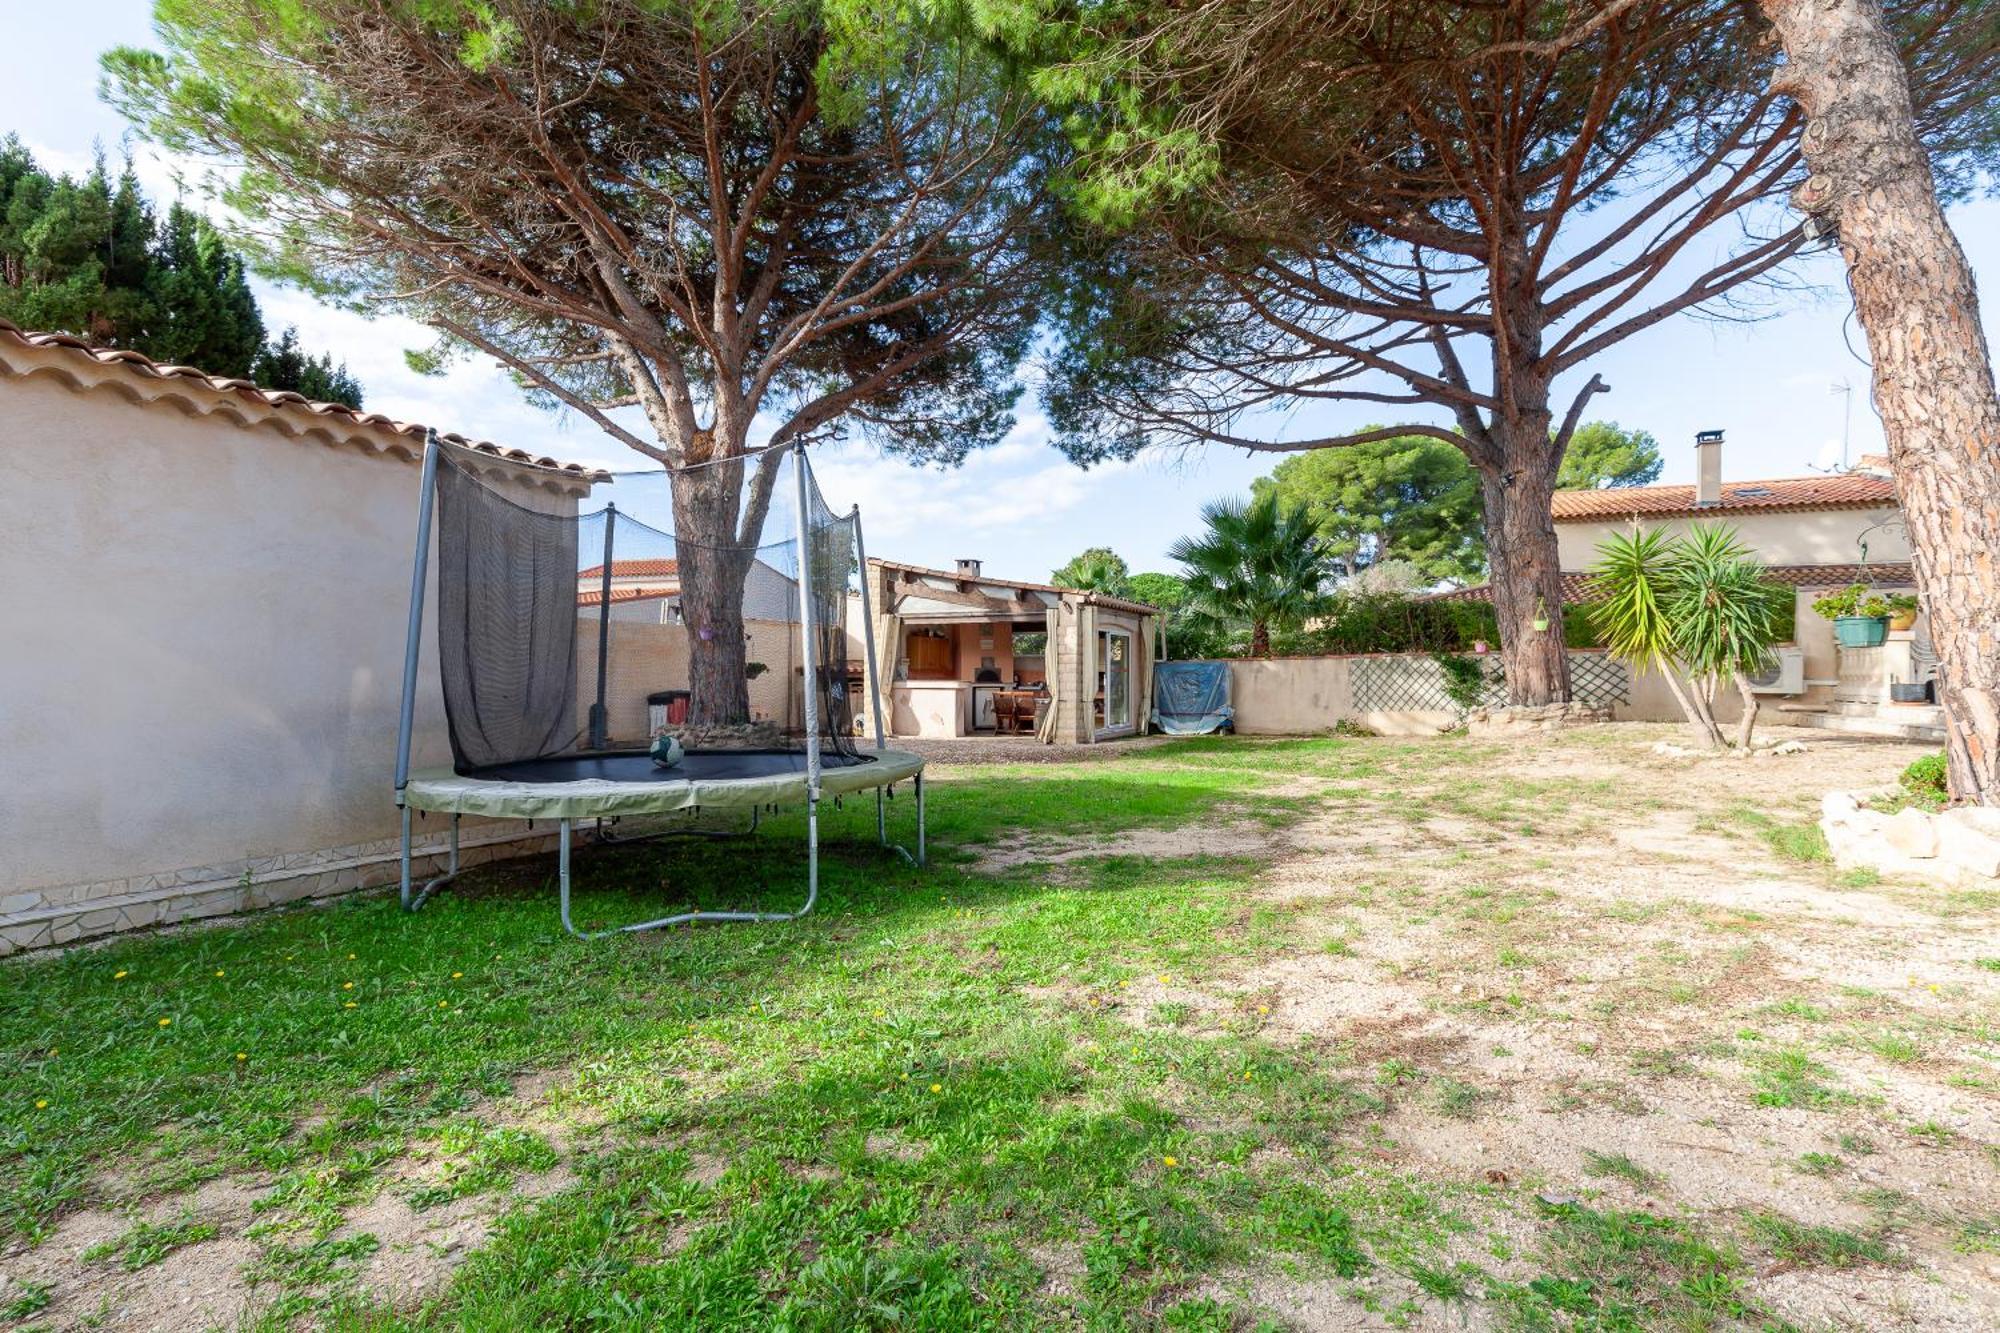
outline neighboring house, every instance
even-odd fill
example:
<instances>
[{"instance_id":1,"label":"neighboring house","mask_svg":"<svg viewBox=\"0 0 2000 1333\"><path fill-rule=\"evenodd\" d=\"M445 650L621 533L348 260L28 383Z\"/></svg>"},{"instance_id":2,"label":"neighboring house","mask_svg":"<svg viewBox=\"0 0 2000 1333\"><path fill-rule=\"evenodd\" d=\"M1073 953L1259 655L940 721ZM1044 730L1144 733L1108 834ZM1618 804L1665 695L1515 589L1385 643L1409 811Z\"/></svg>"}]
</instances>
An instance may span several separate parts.
<instances>
[{"instance_id":1,"label":"neighboring house","mask_svg":"<svg viewBox=\"0 0 2000 1333\"><path fill-rule=\"evenodd\" d=\"M1728 524L1765 563L1769 579L1795 589L1794 652L1787 653L1765 692L1800 709L1885 701L1891 680L1926 680L1931 669L1921 630L1897 636L1883 649L1836 652L1831 624L1810 610L1812 601L1824 592L1861 582L1884 591L1913 591L1908 540L1885 456L1864 456L1853 470L1835 474L1733 482L1723 481L1723 433L1716 430L1696 437L1697 483L1557 492L1552 503L1566 603L1589 602L1588 571L1607 537L1645 528L1679 533L1695 522ZM1485 585L1440 595L1441 600L1487 600Z\"/></svg>"},{"instance_id":2,"label":"neighboring house","mask_svg":"<svg viewBox=\"0 0 2000 1333\"><path fill-rule=\"evenodd\" d=\"M612 559L610 594L612 620L677 625L683 623L679 598L681 589L678 561L672 558ZM754 561L745 581L743 612L746 620L793 621L798 620L796 579L762 559ZM604 567L601 562L579 571L578 607L593 610L604 601Z\"/></svg>"}]
</instances>

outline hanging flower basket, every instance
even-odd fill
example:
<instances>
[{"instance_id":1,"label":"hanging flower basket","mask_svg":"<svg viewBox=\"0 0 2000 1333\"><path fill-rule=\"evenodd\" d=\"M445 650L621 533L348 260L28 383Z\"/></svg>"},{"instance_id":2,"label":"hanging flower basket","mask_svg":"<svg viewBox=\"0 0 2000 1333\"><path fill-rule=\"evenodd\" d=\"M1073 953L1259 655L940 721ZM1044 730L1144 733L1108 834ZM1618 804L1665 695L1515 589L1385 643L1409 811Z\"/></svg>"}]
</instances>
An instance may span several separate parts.
<instances>
[{"instance_id":1,"label":"hanging flower basket","mask_svg":"<svg viewBox=\"0 0 2000 1333\"><path fill-rule=\"evenodd\" d=\"M1889 619L1885 616L1839 616L1833 622L1837 646L1854 648L1881 646L1886 640L1889 628Z\"/></svg>"}]
</instances>

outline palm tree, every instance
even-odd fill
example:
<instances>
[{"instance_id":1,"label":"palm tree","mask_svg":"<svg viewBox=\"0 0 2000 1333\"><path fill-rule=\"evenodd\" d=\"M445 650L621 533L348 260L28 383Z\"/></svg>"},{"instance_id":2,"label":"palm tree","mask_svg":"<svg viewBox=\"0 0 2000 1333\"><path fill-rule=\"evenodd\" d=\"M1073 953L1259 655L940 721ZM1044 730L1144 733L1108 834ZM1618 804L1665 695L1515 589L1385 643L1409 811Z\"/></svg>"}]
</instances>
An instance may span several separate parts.
<instances>
[{"instance_id":1,"label":"palm tree","mask_svg":"<svg viewBox=\"0 0 2000 1333\"><path fill-rule=\"evenodd\" d=\"M1610 652L1636 670L1655 670L1665 680L1691 725L1706 744L1721 749L1726 743L1711 709L1715 692L1725 675L1735 684L1744 706L1737 744L1749 747L1759 705L1747 676L1762 666L1779 632L1786 589L1764 581L1762 564L1729 526L1696 523L1679 539L1657 529L1613 536L1601 544L1591 573L1592 617Z\"/></svg>"},{"instance_id":2,"label":"palm tree","mask_svg":"<svg viewBox=\"0 0 2000 1333\"><path fill-rule=\"evenodd\" d=\"M1130 595L1130 581L1125 562L1107 548L1092 548L1076 556L1062 569L1055 572L1051 581L1057 586L1083 591L1091 591L1124 599Z\"/></svg>"},{"instance_id":3,"label":"palm tree","mask_svg":"<svg viewBox=\"0 0 2000 1333\"><path fill-rule=\"evenodd\" d=\"M1281 508L1274 492L1248 501L1234 498L1211 502L1201 512L1207 530L1202 536L1180 538L1167 554L1185 566L1190 608L1206 619L1249 625L1251 656L1269 657L1271 629L1293 627L1304 622L1318 605L1330 564L1312 518L1304 507Z\"/></svg>"}]
</instances>

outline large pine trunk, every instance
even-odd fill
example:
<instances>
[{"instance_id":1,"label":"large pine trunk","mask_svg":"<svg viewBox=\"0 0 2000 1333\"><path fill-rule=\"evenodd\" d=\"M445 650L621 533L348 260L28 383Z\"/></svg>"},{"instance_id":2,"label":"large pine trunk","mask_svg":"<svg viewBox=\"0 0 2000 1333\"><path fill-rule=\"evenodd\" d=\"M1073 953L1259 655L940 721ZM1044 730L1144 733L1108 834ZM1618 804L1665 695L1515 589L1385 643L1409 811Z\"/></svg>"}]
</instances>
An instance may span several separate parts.
<instances>
[{"instance_id":1,"label":"large pine trunk","mask_svg":"<svg viewBox=\"0 0 2000 1333\"><path fill-rule=\"evenodd\" d=\"M736 530L742 469L740 464L677 471L671 476L680 600L690 651L690 723L699 726L739 724L750 720L743 606L745 583L756 550L739 549Z\"/></svg>"},{"instance_id":2,"label":"large pine trunk","mask_svg":"<svg viewBox=\"0 0 2000 1333\"><path fill-rule=\"evenodd\" d=\"M1969 266L1939 204L1928 159L1917 136L1907 74L1876 0L1760 0L1783 43L1787 60L1774 86L1797 101L1807 118L1802 147L1810 176L1793 200L1803 211L1835 227L1873 363L1875 403L1882 419L1912 548L1912 564L1940 666L1952 795L1981 804L2000 802L2000 407Z\"/></svg>"},{"instance_id":3,"label":"large pine trunk","mask_svg":"<svg viewBox=\"0 0 2000 1333\"><path fill-rule=\"evenodd\" d=\"M1497 620L1510 706L1538 706L1569 701L1570 681L1561 628L1561 579L1557 540L1551 513L1555 469L1542 462L1549 445L1546 417L1519 425L1510 440L1496 422L1489 430L1508 461L1501 470L1480 466L1489 571L1489 589ZM1545 618L1547 629L1535 629L1536 620Z\"/></svg>"}]
</instances>

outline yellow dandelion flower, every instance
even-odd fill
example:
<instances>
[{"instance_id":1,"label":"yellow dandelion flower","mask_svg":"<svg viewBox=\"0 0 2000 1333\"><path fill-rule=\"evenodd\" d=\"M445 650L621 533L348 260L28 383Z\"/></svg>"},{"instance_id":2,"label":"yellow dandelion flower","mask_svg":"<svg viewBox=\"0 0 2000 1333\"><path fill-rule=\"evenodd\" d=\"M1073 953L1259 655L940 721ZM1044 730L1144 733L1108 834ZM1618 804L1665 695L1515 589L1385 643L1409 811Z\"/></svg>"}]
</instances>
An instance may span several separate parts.
<instances>
[{"instance_id":1,"label":"yellow dandelion flower","mask_svg":"<svg viewBox=\"0 0 2000 1333\"><path fill-rule=\"evenodd\" d=\"M242 1062L247 1060L247 1052L237 1052L235 1056L236 1061Z\"/></svg>"},{"instance_id":2,"label":"yellow dandelion flower","mask_svg":"<svg viewBox=\"0 0 2000 1333\"><path fill-rule=\"evenodd\" d=\"M449 1000L440 1000L438 1003L438 1007L442 1009L449 1007Z\"/></svg>"},{"instance_id":3,"label":"yellow dandelion flower","mask_svg":"<svg viewBox=\"0 0 2000 1333\"><path fill-rule=\"evenodd\" d=\"M1158 978L1158 982L1163 985L1170 984L1170 978L1168 974L1160 974Z\"/></svg>"},{"instance_id":4,"label":"yellow dandelion flower","mask_svg":"<svg viewBox=\"0 0 2000 1333\"><path fill-rule=\"evenodd\" d=\"M343 983L342 990L353 990L355 983L351 981Z\"/></svg>"},{"instance_id":5,"label":"yellow dandelion flower","mask_svg":"<svg viewBox=\"0 0 2000 1333\"><path fill-rule=\"evenodd\" d=\"M1936 994L1941 993L1939 985L1932 983L1927 988L1931 994Z\"/></svg>"},{"instance_id":6,"label":"yellow dandelion flower","mask_svg":"<svg viewBox=\"0 0 2000 1333\"><path fill-rule=\"evenodd\" d=\"M1162 1158L1163 1165L1168 1168L1176 1168L1179 1164L1178 1160L1175 1156L1167 1155Z\"/></svg>"},{"instance_id":7,"label":"yellow dandelion flower","mask_svg":"<svg viewBox=\"0 0 2000 1333\"><path fill-rule=\"evenodd\" d=\"M120 970L114 974L114 980L123 979L129 975L129 972L125 970Z\"/></svg>"},{"instance_id":8,"label":"yellow dandelion flower","mask_svg":"<svg viewBox=\"0 0 2000 1333\"><path fill-rule=\"evenodd\" d=\"M464 975L463 972L455 971L452 975L452 979L462 979Z\"/></svg>"},{"instance_id":9,"label":"yellow dandelion flower","mask_svg":"<svg viewBox=\"0 0 2000 1333\"><path fill-rule=\"evenodd\" d=\"M157 1025L162 1028L170 1026L172 1019L169 1017L163 1017L158 1020Z\"/></svg>"},{"instance_id":10,"label":"yellow dandelion flower","mask_svg":"<svg viewBox=\"0 0 2000 1333\"><path fill-rule=\"evenodd\" d=\"M900 1075L901 1081L910 1081L910 1075L906 1072Z\"/></svg>"},{"instance_id":11,"label":"yellow dandelion flower","mask_svg":"<svg viewBox=\"0 0 2000 1333\"><path fill-rule=\"evenodd\" d=\"M347 955L348 960L355 960L358 956L352 952Z\"/></svg>"},{"instance_id":12,"label":"yellow dandelion flower","mask_svg":"<svg viewBox=\"0 0 2000 1333\"><path fill-rule=\"evenodd\" d=\"M882 1019L887 1017L886 1010L876 1010L874 1016L878 1019Z\"/></svg>"},{"instance_id":13,"label":"yellow dandelion flower","mask_svg":"<svg viewBox=\"0 0 2000 1333\"><path fill-rule=\"evenodd\" d=\"M1129 979L1122 979L1119 983L1120 988L1129 988L1130 984Z\"/></svg>"},{"instance_id":14,"label":"yellow dandelion flower","mask_svg":"<svg viewBox=\"0 0 2000 1333\"><path fill-rule=\"evenodd\" d=\"M355 1002L349 1001L344 1004L344 1008L348 1010L352 1010L358 1007Z\"/></svg>"},{"instance_id":15,"label":"yellow dandelion flower","mask_svg":"<svg viewBox=\"0 0 2000 1333\"><path fill-rule=\"evenodd\" d=\"M941 1093L943 1090L941 1084L935 1083L930 1085L930 1091L934 1094Z\"/></svg>"},{"instance_id":16,"label":"yellow dandelion flower","mask_svg":"<svg viewBox=\"0 0 2000 1333\"><path fill-rule=\"evenodd\" d=\"M38 1099L35 1104L36 1110L46 1109L48 1105L47 1099Z\"/></svg>"},{"instance_id":17,"label":"yellow dandelion flower","mask_svg":"<svg viewBox=\"0 0 2000 1333\"><path fill-rule=\"evenodd\" d=\"M1267 1005L1259 1005L1256 1012L1260 1015L1268 1015L1270 1012L1270 1007Z\"/></svg>"},{"instance_id":18,"label":"yellow dandelion flower","mask_svg":"<svg viewBox=\"0 0 2000 1333\"><path fill-rule=\"evenodd\" d=\"M225 970L221 969L217 969L214 973L215 978L223 978L226 974Z\"/></svg>"},{"instance_id":19,"label":"yellow dandelion flower","mask_svg":"<svg viewBox=\"0 0 2000 1333\"><path fill-rule=\"evenodd\" d=\"M1250 1071L1245 1071L1243 1075L1243 1081L1253 1081L1253 1073Z\"/></svg>"}]
</instances>

